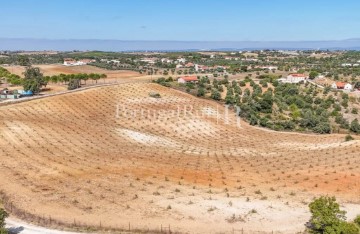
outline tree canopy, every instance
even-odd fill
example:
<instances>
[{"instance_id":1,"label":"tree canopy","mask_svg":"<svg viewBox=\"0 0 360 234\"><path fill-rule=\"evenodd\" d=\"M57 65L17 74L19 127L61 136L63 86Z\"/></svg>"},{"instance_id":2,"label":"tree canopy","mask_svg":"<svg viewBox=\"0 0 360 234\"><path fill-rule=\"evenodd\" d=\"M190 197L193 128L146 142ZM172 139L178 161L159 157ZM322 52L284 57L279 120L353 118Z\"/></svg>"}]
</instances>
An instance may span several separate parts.
<instances>
[{"instance_id":1,"label":"tree canopy","mask_svg":"<svg viewBox=\"0 0 360 234\"><path fill-rule=\"evenodd\" d=\"M24 73L23 87L25 91L31 91L34 93L39 93L42 87L47 85L47 83L43 76L43 75L38 67L27 67Z\"/></svg>"}]
</instances>

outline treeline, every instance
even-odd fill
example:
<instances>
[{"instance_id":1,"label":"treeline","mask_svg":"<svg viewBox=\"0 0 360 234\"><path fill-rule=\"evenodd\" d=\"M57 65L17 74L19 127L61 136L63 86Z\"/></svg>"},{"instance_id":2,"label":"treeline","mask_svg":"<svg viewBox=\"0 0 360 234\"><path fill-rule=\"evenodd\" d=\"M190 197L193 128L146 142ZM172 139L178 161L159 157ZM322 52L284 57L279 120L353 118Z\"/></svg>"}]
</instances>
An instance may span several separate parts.
<instances>
[{"instance_id":1,"label":"treeline","mask_svg":"<svg viewBox=\"0 0 360 234\"><path fill-rule=\"evenodd\" d=\"M20 76L11 73L6 69L2 67L0 67L0 78L5 82L9 83L13 85L21 85L21 80Z\"/></svg>"},{"instance_id":2,"label":"treeline","mask_svg":"<svg viewBox=\"0 0 360 234\"><path fill-rule=\"evenodd\" d=\"M73 74L62 74L50 76L45 76L41 73L39 68L35 67L27 67L24 73L24 79L17 75L12 74L7 70L1 67L0 68L0 78L5 78L7 83L14 85L19 85L23 86L24 90L28 90L34 93L39 93L42 86L46 86L49 82L56 83L60 83L67 84L69 89L75 89L80 87L82 80L86 85L86 81L91 80L96 82L100 79L108 77L106 74L89 73L89 74L85 73Z\"/></svg>"},{"instance_id":3,"label":"treeline","mask_svg":"<svg viewBox=\"0 0 360 234\"><path fill-rule=\"evenodd\" d=\"M45 81L55 83L63 83L65 84L71 81L71 80L75 80L84 81L85 85L86 83L86 81L91 80L95 81L97 84L97 80L106 78L108 76L105 74L89 73L80 73L78 74L62 74L50 76L44 76Z\"/></svg>"}]
</instances>

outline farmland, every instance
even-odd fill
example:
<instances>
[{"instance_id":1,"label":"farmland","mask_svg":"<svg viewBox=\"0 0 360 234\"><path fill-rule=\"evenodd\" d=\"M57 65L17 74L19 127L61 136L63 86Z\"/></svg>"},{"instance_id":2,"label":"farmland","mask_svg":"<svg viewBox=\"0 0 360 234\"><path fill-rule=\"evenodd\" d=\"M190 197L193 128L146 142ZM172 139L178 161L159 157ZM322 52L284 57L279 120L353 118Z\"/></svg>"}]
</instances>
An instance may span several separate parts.
<instances>
[{"instance_id":1,"label":"farmland","mask_svg":"<svg viewBox=\"0 0 360 234\"><path fill-rule=\"evenodd\" d=\"M116 78L120 76L124 78L128 78L133 77L140 76L138 72L121 70L116 70L110 71L92 66L87 65L83 66L74 66L70 67L64 66L60 64L55 64L47 65L41 64L43 65L36 65L37 68L38 66L43 73L45 77L46 76L58 75L62 73L65 74L91 73L102 73L106 74L108 78ZM25 67L23 66L19 66L15 65L13 66L9 66L5 67L6 69L12 73L17 75L22 76L24 71L25 71Z\"/></svg>"},{"instance_id":2,"label":"farmland","mask_svg":"<svg viewBox=\"0 0 360 234\"><path fill-rule=\"evenodd\" d=\"M63 222L70 227L76 223L96 227L127 228L130 222L132 227L143 229L160 229L161 225L177 231L207 233L214 230L226 232L236 229L289 233L304 230L304 224L309 218L306 205L316 196L329 194L336 196L348 212L348 217L352 218L358 213L360 206L360 178L359 137L354 136L355 140L345 142L345 135L339 134L323 135L277 132L250 126L242 120L240 127L232 109L227 119L223 107L215 102L194 97L184 93L155 84L129 83L91 89L7 106L0 107L0 179L0 190L16 208L35 217L46 217ZM149 97L150 92L158 92L162 98ZM38 222L34 217L31 221Z\"/></svg>"}]
</instances>

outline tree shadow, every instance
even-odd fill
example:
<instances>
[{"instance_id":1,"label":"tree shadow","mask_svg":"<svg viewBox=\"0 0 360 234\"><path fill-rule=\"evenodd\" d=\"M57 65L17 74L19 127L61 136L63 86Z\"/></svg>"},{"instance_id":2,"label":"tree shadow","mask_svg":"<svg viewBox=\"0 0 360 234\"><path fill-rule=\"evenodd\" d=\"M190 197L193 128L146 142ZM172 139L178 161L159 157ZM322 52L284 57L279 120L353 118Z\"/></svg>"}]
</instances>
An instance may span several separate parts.
<instances>
[{"instance_id":1,"label":"tree shadow","mask_svg":"<svg viewBox=\"0 0 360 234\"><path fill-rule=\"evenodd\" d=\"M24 229L25 228L21 226L19 227L12 227L7 229L9 233L10 234L17 234L21 233Z\"/></svg>"}]
</instances>

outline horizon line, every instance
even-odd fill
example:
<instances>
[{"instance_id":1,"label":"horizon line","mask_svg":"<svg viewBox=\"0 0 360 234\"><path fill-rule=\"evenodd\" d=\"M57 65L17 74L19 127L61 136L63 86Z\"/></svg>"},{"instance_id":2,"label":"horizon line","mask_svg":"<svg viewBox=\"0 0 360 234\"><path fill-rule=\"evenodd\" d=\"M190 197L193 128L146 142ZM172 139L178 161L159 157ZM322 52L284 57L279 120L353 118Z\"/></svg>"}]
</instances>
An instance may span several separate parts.
<instances>
[{"instance_id":1,"label":"horizon line","mask_svg":"<svg viewBox=\"0 0 360 234\"><path fill-rule=\"evenodd\" d=\"M75 38L67 38L69 39L61 38L57 39L51 38L35 38L21 37L17 38L11 37L0 37L0 40L45 40L54 41L58 40L71 41L69 40L78 41L82 40L85 41L116 41L137 42L258 42L262 43L267 42L273 43L274 42L322 42L347 41L360 40L360 38L333 39L321 40L322 39L316 40L169 40L163 39L155 40L151 40L129 39L97 39L83 38L79 39Z\"/></svg>"}]
</instances>

